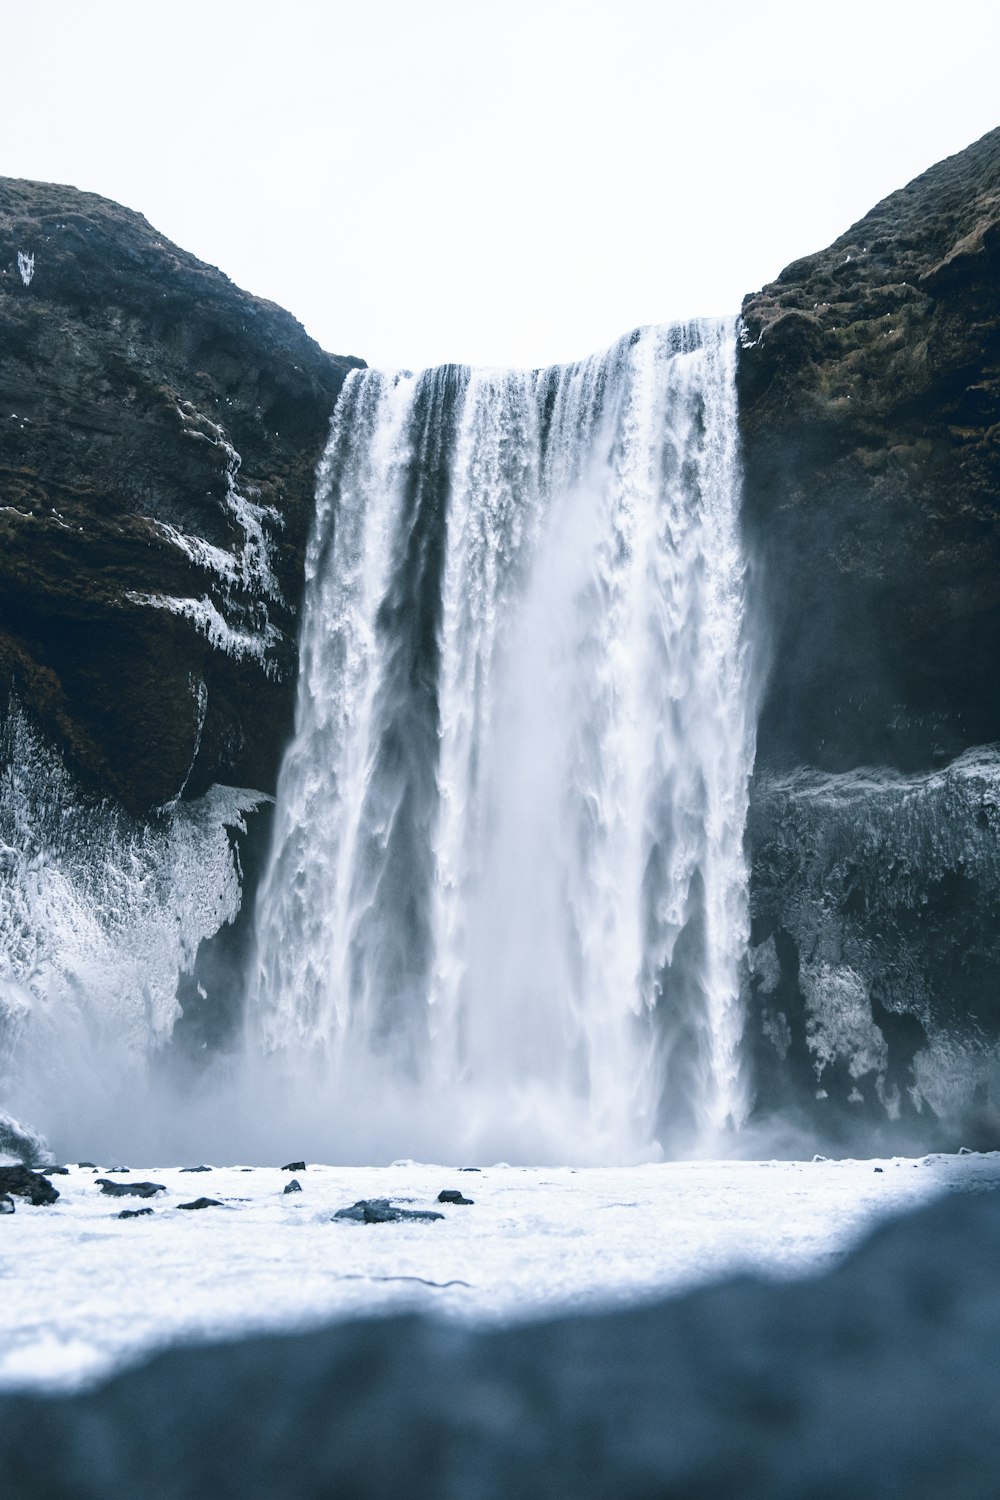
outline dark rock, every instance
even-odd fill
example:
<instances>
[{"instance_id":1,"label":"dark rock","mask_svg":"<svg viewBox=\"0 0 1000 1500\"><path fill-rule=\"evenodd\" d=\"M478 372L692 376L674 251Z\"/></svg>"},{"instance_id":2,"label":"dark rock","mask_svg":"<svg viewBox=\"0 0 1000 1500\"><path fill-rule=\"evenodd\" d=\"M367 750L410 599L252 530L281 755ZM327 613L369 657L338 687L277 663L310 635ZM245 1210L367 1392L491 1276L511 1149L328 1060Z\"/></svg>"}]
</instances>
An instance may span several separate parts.
<instances>
[{"instance_id":1,"label":"dark rock","mask_svg":"<svg viewBox=\"0 0 1000 1500\"><path fill-rule=\"evenodd\" d=\"M479 1173L483 1170L478 1167L465 1167L458 1169L460 1172L471 1173Z\"/></svg>"},{"instance_id":2,"label":"dark rock","mask_svg":"<svg viewBox=\"0 0 1000 1500\"><path fill-rule=\"evenodd\" d=\"M867 1155L918 1154L973 1141L990 1145L1000 1141L997 1082L990 1097L991 1050L1000 1034L1000 930L995 919L1000 900L1000 754L980 749L933 773L907 777L878 770L832 775L803 770L781 776L758 771L746 834L753 853L750 893L752 918L747 1033L760 1110L777 1108L811 1122L820 1144Z\"/></svg>"},{"instance_id":3,"label":"dark rock","mask_svg":"<svg viewBox=\"0 0 1000 1500\"><path fill-rule=\"evenodd\" d=\"M738 373L745 472L744 510L761 655L769 658L748 827L753 928L746 1045L760 1120L795 1120L800 1139L872 1154L952 1147L995 1118L1000 1114L1000 968L997 764L971 765L963 753L1000 740L1000 130L995 130L881 202L826 250L797 261L744 303ZM952 774L918 785L961 757Z\"/></svg>"},{"instance_id":4,"label":"dark rock","mask_svg":"<svg viewBox=\"0 0 1000 1500\"><path fill-rule=\"evenodd\" d=\"M13 1197L7 1193L0 1196L0 1215L8 1215L15 1213L15 1203Z\"/></svg>"},{"instance_id":5,"label":"dark rock","mask_svg":"<svg viewBox=\"0 0 1000 1500\"><path fill-rule=\"evenodd\" d=\"M129 1166L121 1166L109 1167L107 1170L116 1174L128 1174L130 1171Z\"/></svg>"},{"instance_id":6,"label":"dark rock","mask_svg":"<svg viewBox=\"0 0 1000 1500\"><path fill-rule=\"evenodd\" d=\"M206 1197L200 1197L190 1202L177 1205L178 1208L185 1210L200 1210L218 1206L223 1206L221 1201Z\"/></svg>"},{"instance_id":7,"label":"dark rock","mask_svg":"<svg viewBox=\"0 0 1000 1500\"><path fill-rule=\"evenodd\" d=\"M98 1171L97 1164L89 1161L82 1161L77 1164L79 1168L89 1168Z\"/></svg>"},{"instance_id":8,"label":"dark rock","mask_svg":"<svg viewBox=\"0 0 1000 1500\"><path fill-rule=\"evenodd\" d=\"M293 1193L301 1192L302 1188L297 1179L293 1178L283 1189L283 1194L287 1195Z\"/></svg>"},{"instance_id":9,"label":"dark rock","mask_svg":"<svg viewBox=\"0 0 1000 1500\"><path fill-rule=\"evenodd\" d=\"M153 1209L147 1207L138 1209L126 1209L119 1211L116 1217L123 1220L134 1219L140 1217L153 1215Z\"/></svg>"},{"instance_id":10,"label":"dark rock","mask_svg":"<svg viewBox=\"0 0 1000 1500\"><path fill-rule=\"evenodd\" d=\"M340 385L354 361L325 355L288 313L233 286L223 274L169 243L138 214L74 188L0 178L0 391L4 438L0 492L0 704L12 686L31 721L63 750L74 773L99 796L111 795L140 814L184 792L195 796L215 781L271 791L293 712L298 608L317 463ZM226 627L270 642L261 657L229 655L220 643ZM207 599L223 626L213 642L179 609L195 610ZM269 551L274 585L268 593L256 563ZM209 562L207 544L227 559L228 581ZM28 285L19 271L18 251L35 255ZM173 611L149 600L179 600Z\"/></svg>"},{"instance_id":11,"label":"dark rock","mask_svg":"<svg viewBox=\"0 0 1000 1500\"><path fill-rule=\"evenodd\" d=\"M48 1205L57 1201L60 1195L57 1189L39 1172L35 1172L24 1166L0 1167L0 1194L7 1194L25 1199L34 1206Z\"/></svg>"},{"instance_id":12,"label":"dark rock","mask_svg":"<svg viewBox=\"0 0 1000 1500\"><path fill-rule=\"evenodd\" d=\"M336 1212L332 1218L368 1224L410 1221L428 1222L445 1218L442 1214L431 1210L407 1210L393 1206L388 1199L360 1200L350 1207L346 1207Z\"/></svg>"},{"instance_id":13,"label":"dark rock","mask_svg":"<svg viewBox=\"0 0 1000 1500\"><path fill-rule=\"evenodd\" d=\"M186 1173L200 1173L209 1172L213 1169L205 1164L196 1166L181 1168L179 1172Z\"/></svg>"},{"instance_id":14,"label":"dark rock","mask_svg":"<svg viewBox=\"0 0 1000 1500\"><path fill-rule=\"evenodd\" d=\"M282 1171L303 1172L307 1169L304 1161L293 1161L282 1167Z\"/></svg>"},{"instance_id":15,"label":"dark rock","mask_svg":"<svg viewBox=\"0 0 1000 1500\"><path fill-rule=\"evenodd\" d=\"M805 761L832 771L874 762L913 771L936 763L968 746L1000 740L1000 393L1000 128L887 197L826 250L789 265L775 282L744 301L739 376L745 467L745 514L759 572L760 598L770 628L773 668L757 739L762 760Z\"/></svg>"},{"instance_id":16,"label":"dark rock","mask_svg":"<svg viewBox=\"0 0 1000 1500\"><path fill-rule=\"evenodd\" d=\"M443 1204L472 1205L475 1201L465 1197L459 1190L443 1190L438 1194L437 1201Z\"/></svg>"},{"instance_id":17,"label":"dark rock","mask_svg":"<svg viewBox=\"0 0 1000 1500\"><path fill-rule=\"evenodd\" d=\"M0 1460L5 1500L72 1494L76 1500L104 1500L111 1495L286 1500L333 1494L373 1500L401 1494L415 1500L715 1500L836 1500L992 1500L996 1493L996 1435L1000 1421L1000 1279L1000 1193L949 1198L907 1219L891 1222L827 1276L775 1284L743 1278L623 1311L478 1331L415 1316L360 1320L312 1333L169 1351L95 1389L70 1396L0 1395Z\"/></svg>"},{"instance_id":18,"label":"dark rock","mask_svg":"<svg viewBox=\"0 0 1000 1500\"><path fill-rule=\"evenodd\" d=\"M60 1165L49 1165L47 1166L42 1166L38 1169L44 1176L61 1175L70 1175L69 1170L66 1166Z\"/></svg>"},{"instance_id":19,"label":"dark rock","mask_svg":"<svg viewBox=\"0 0 1000 1500\"><path fill-rule=\"evenodd\" d=\"M148 1198L159 1192L166 1192L166 1186L147 1181L125 1184L114 1182L106 1178L98 1178L97 1182L104 1194L117 1197L124 1196L136 1196L142 1198Z\"/></svg>"}]
</instances>

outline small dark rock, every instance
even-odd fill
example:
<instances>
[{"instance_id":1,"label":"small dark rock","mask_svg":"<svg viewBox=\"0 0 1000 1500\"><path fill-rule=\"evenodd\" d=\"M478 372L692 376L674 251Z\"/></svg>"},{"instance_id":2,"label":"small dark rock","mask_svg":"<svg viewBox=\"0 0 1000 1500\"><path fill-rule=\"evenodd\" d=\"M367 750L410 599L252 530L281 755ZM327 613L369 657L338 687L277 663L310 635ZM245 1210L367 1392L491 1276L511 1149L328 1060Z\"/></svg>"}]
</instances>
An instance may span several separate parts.
<instances>
[{"instance_id":1,"label":"small dark rock","mask_svg":"<svg viewBox=\"0 0 1000 1500\"><path fill-rule=\"evenodd\" d=\"M124 1209L119 1212L116 1217L123 1220L134 1219L139 1217L153 1215L153 1209L146 1207L138 1209Z\"/></svg>"},{"instance_id":2,"label":"small dark rock","mask_svg":"<svg viewBox=\"0 0 1000 1500\"><path fill-rule=\"evenodd\" d=\"M81 1161L76 1164L80 1168L88 1168L97 1170L97 1164L90 1161Z\"/></svg>"},{"instance_id":3,"label":"small dark rock","mask_svg":"<svg viewBox=\"0 0 1000 1500\"><path fill-rule=\"evenodd\" d=\"M8 1215L15 1213L15 1204L13 1198L8 1194L4 1194L0 1199L0 1215Z\"/></svg>"},{"instance_id":4,"label":"small dark rock","mask_svg":"<svg viewBox=\"0 0 1000 1500\"><path fill-rule=\"evenodd\" d=\"M130 1170L128 1166L115 1166L107 1169L110 1172L121 1175L124 1174L129 1174Z\"/></svg>"},{"instance_id":5,"label":"small dark rock","mask_svg":"<svg viewBox=\"0 0 1000 1500\"><path fill-rule=\"evenodd\" d=\"M482 1169L478 1167L472 1167L468 1166L457 1170L466 1173L481 1173Z\"/></svg>"},{"instance_id":6,"label":"small dark rock","mask_svg":"<svg viewBox=\"0 0 1000 1500\"><path fill-rule=\"evenodd\" d=\"M110 1196L135 1196L143 1198L151 1197L157 1193L166 1191L165 1185L145 1181L127 1184L116 1183L106 1178L98 1178L98 1183L101 1187L103 1193Z\"/></svg>"},{"instance_id":7,"label":"small dark rock","mask_svg":"<svg viewBox=\"0 0 1000 1500\"><path fill-rule=\"evenodd\" d=\"M220 1200L217 1200L206 1197L200 1197L191 1202L178 1205L179 1208L185 1210L200 1210L212 1207L223 1206Z\"/></svg>"},{"instance_id":8,"label":"small dark rock","mask_svg":"<svg viewBox=\"0 0 1000 1500\"><path fill-rule=\"evenodd\" d=\"M458 1190L442 1190L438 1195L437 1202L444 1204L471 1205L475 1202L466 1197Z\"/></svg>"},{"instance_id":9,"label":"small dark rock","mask_svg":"<svg viewBox=\"0 0 1000 1500\"><path fill-rule=\"evenodd\" d=\"M200 1173L209 1172L213 1169L206 1165L199 1165L179 1169L183 1173Z\"/></svg>"},{"instance_id":10,"label":"small dark rock","mask_svg":"<svg viewBox=\"0 0 1000 1500\"><path fill-rule=\"evenodd\" d=\"M294 1178L283 1188L283 1193L285 1195L302 1191L301 1184Z\"/></svg>"},{"instance_id":11,"label":"small dark rock","mask_svg":"<svg viewBox=\"0 0 1000 1500\"><path fill-rule=\"evenodd\" d=\"M883 1168L877 1166L872 1170L876 1173L883 1173Z\"/></svg>"},{"instance_id":12,"label":"small dark rock","mask_svg":"<svg viewBox=\"0 0 1000 1500\"><path fill-rule=\"evenodd\" d=\"M61 1175L70 1175L69 1170L66 1166L60 1165L41 1166L39 1170L44 1176Z\"/></svg>"},{"instance_id":13,"label":"small dark rock","mask_svg":"<svg viewBox=\"0 0 1000 1500\"><path fill-rule=\"evenodd\" d=\"M337 1211L332 1217L362 1223L382 1223L408 1221L428 1222L445 1218L442 1214L431 1210L406 1210L392 1206L387 1198L386 1199L360 1200L350 1207Z\"/></svg>"},{"instance_id":14,"label":"small dark rock","mask_svg":"<svg viewBox=\"0 0 1000 1500\"><path fill-rule=\"evenodd\" d=\"M24 1198L34 1206L39 1206L53 1203L60 1197L57 1189L40 1173L23 1166L0 1167L0 1193Z\"/></svg>"},{"instance_id":15,"label":"small dark rock","mask_svg":"<svg viewBox=\"0 0 1000 1500\"><path fill-rule=\"evenodd\" d=\"M304 1161L293 1161L282 1167L282 1170L297 1172L306 1170L306 1165Z\"/></svg>"}]
</instances>

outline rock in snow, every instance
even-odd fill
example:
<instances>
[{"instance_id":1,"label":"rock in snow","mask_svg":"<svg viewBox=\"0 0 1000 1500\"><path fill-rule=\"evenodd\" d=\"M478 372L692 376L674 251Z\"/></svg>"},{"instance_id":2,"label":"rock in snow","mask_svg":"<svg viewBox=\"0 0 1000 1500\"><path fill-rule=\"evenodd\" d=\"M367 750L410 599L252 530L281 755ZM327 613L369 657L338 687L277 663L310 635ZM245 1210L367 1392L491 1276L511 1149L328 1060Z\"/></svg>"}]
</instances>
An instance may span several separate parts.
<instances>
[{"instance_id":1,"label":"rock in snow","mask_svg":"<svg viewBox=\"0 0 1000 1500\"><path fill-rule=\"evenodd\" d=\"M223 1206L221 1201L202 1196L190 1202L177 1205L179 1209L188 1210L202 1210L210 1207Z\"/></svg>"},{"instance_id":2,"label":"rock in snow","mask_svg":"<svg viewBox=\"0 0 1000 1500\"><path fill-rule=\"evenodd\" d=\"M295 1193L302 1191L301 1184L294 1178L283 1188L283 1193L284 1195Z\"/></svg>"},{"instance_id":3,"label":"rock in snow","mask_svg":"<svg viewBox=\"0 0 1000 1500\"><path fill-rule=\"evenodd\" d=\"M0 1194L7 1194L25 1199L34 1206L46 1205L56 1202L59 1197L58 1191L45 1176L24 1166L0 1167Z\"/></svg>"},{"instance_id":4,"label":"rock in snow","mask_svg":"<svg viewBox=\"0 0 1000 1500\"><path fill-rule=\"evenodd\" d=\"M446 1190L441 1191L438 1195L437 1201L443 1204L472 1205L475 1201L466 1197L458 1190Z\"/></svg>"},{"instance_id":5,"label":"rock in snow","mask_svg":"<svg viewBox=\"0 0 1000 1500\"><path fill-rule=\"evenodd\" d=\"M360 1200L353 1205L339 1210L333 1215L334 1219L365 1223L382 1223L406 1221L421 1221L426 1222L443 1219L444 1215L432 1210L408 1210L392 1206L388 1199L373 1199L371 1200Z\"/></svg>"},{"instance_id":6,"label":"rock in snow","mask_svg":"<svg viewBox=\"0 0 1000 1500\"><path fill-rule=\"evenodd\" d=\"M0 1199L0 1215L9 1215L15 1213L15 1204L13 1198L8 1194L4 1194Z\"/></svg>"},{"instance_id":7,"label":"rock in snow","mask_svg":"<svg viewBox=\"0 0 1000 1500\"><path fill-rule=\"evenodd\" d=\"M104 1194L111 1196L134 1196L146 1198L167 1190L164 1185L146 1181L126 1184L114 1182L106 1178L98 1178L97 1182Z\"/></svg>"},{"instance_id":8,"label":"rock in snow","mask_svg":"<svg viewBox=\"0 0 1000 1500\"><path fill-rule=\"evenodd\" d=\"M76 1500L134 1497L292 1500L347 1493L359 1500L403 1495L414 1500L696 1500L943 1500L995 1500L997 1432L1000 1427L1000 1194L952 1197L884 1227L826 1277L774 1284L744 1278L657 1303L597 1316L577 1315L502 1329L474 1330L414 1316L360 1320L314 1333L171 1351L93 1391L68 1397L0 1396L0 1464L6 1500L72 1493Z\"/></svg>"}]
</instances>

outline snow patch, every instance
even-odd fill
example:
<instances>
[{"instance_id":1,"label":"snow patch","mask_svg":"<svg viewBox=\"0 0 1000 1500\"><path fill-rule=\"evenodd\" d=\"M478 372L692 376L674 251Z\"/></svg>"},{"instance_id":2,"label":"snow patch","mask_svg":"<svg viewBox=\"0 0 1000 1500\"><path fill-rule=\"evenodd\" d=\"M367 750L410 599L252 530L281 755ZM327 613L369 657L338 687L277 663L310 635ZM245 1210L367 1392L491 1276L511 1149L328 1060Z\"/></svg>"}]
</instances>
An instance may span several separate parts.
<instances>
[{"instance_id":1,"label":"snow patch","mask_svg":"<svg viewBox=\"0 0 1000 1500\"><path fill-rule=\"evenodd\" d=\"M238 660L249 659L256 661L269 679L279 676L279 664L267 654L281 639L281 633L269 620L255 634L230 625L207 595L199 599L183 596L128 591L125 596L130 602L163 609L190 620L198 631L206 637L214 648Z\"/></svg>"}]
</instances>

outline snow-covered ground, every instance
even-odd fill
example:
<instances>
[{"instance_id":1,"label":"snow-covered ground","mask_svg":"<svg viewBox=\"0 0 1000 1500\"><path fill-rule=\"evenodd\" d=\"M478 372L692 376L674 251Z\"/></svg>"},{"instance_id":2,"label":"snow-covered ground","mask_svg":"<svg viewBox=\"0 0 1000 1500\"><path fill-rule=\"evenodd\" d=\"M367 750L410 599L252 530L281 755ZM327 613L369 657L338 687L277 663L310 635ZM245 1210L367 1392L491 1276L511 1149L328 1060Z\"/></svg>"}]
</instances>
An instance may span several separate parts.
<instances>
[{"instance_id":1,"label":"snow-covered ground","mask_svg":"<svg viewBox=\"0 0 1000 1500\"><path fill-rule=\"evenodd\" d=\"M1000 1153L875 1161L669 1163L617 1169L540 1169L494 1166L475 1173L410 1162L372 1169L308 1166L304 1172L232 1167L194 1174L156 1167L119 1174L76 1167L52 1179L62 1196L52 1207L33 1208L19 1199L16 1214L0 1216L0 1386L60 1388L91 1380L164 1344L185 1339L314 1326L325 1319L415 1307L473 1321L520 1318L560 1309L607 1306L709 1280L741 1268L782 1276L823 1268L879 1216L916 1206L943 1190L988 1190L1000 1186ZM435 1208L438 1191L459 1188L474 1204L442 1207L443 1221L364 1225L330 1218L336 1210L363 1198L388 1198L403 1208ZM150 1178L167 1189L148 1201L104 1196L96 1175L127 1183ZM222 1200L222 1206L191 1213L179 1208L202 1194ZM152 1206L151 1216L120 1220L120 1209ZM282 1191L293 1174L303 1186L299 1194Z\"/></svg>"}]
</instances>

